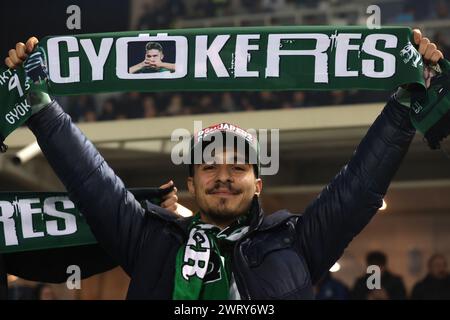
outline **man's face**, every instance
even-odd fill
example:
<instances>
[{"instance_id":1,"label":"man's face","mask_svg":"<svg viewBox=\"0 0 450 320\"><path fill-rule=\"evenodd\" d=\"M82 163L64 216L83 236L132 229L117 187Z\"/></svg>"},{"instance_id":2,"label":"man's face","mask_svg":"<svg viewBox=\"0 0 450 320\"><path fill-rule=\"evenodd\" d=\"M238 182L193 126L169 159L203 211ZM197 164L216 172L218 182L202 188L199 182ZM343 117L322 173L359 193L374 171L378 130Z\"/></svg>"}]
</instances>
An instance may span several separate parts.
<instances>
[{"instance_id":1,"label":"man's face","mask_svg":"<svg viewBox=\"0 0 450 320\"><path fill-rule=\"evenodd\" d=\"M162 52L156 49L152 49L147 51L146 52L145 62L146 60L150 65L151 66L155 66L160 63L162 62L163 56Z\"/></svg>"},{"instance_id":2,"label":"man's face","mask_svg":"<svg viewBox=\"0 0 450 320\"><path fill-rule=\"evenodd\" d=\"M252 165L243 163L243 159L234 151L220 151L214 156L214 160L210 163L200 164L194 165L194 176L188 178L188 188L190 193L194 195L204 221L218 225L220 227L224 227L230 224L238 217L244 215L249 211L254 194L259 195L262 189L262 180L255 177Z\"/></svg>"},{"instance_id":3,"label":"man's face","mask_svg":"<svg viewBox=\"0 0 450 320\"><path fill-rule=\"evenodd\" d=\"M447 273L447 265L446 260L442 257L438 256L432 260L429 267L430 269L430 274L434 277L440 279L446 277Z\"/></svg>"}]
</instances>

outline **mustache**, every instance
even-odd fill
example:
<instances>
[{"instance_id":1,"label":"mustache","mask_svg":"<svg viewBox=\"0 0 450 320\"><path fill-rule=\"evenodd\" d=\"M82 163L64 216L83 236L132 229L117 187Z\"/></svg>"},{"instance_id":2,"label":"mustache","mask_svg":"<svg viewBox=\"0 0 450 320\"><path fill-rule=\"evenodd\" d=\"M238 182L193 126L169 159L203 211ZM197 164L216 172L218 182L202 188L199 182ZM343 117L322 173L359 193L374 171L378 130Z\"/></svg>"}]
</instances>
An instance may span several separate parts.
<instances>
[{"instance_id":1,"label":"mustache","mask_svg":"<svg viewBox=\"0 0 450 320\"><path fill-rule=\"evenodd\" d=\"M232 194L239 194L243 191L241 189L237 188L236 188L229 182L224 183L219 181L214 184L214 186L208 189L206 189L206 194L213 194L217 192L221 189L226 189Z\"/></svg>"}]
</instances>

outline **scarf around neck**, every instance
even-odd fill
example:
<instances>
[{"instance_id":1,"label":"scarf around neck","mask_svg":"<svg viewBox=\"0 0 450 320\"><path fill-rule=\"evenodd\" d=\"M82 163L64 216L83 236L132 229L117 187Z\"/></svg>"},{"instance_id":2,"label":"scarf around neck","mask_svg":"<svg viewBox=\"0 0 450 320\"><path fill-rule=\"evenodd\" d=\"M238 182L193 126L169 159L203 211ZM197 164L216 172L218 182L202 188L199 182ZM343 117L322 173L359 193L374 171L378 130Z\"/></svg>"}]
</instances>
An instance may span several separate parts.
<instances>
[{"instance_id":1,"label":"scarf around neck","mask_svg":"<svg viewBox=\"0 0 450 320\"><path fill-rule=\"evenodd\" d=\"M224 250L224 246L234 245L239 240L248 232L250 219L248 214L240 218L225 229L221 230L216 226L202 222L198 213L194 218L189 229L189 236L186 244L181 246L177 254L175 272L175 284L173 294L173 300L226 300L230 298L231 265L232 252L228 250Z\"/></svg>"}]
</instances>

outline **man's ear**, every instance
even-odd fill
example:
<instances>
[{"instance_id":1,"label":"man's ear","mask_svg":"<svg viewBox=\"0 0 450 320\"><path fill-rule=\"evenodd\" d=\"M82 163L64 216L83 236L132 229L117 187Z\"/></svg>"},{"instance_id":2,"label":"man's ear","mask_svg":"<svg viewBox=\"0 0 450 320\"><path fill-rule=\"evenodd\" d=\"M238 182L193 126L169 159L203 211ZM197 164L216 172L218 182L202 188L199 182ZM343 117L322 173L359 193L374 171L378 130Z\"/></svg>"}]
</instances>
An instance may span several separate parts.
<instances>
[{"instance_id":1,"label":"man's ear","mask_svg":"<svg viewBox=\"0 0 450 320\"><path fill-rule=\"evenodd\" d=\"M261 178L257 178L256 180L255 178L255 195L259 196L262 191L263 185L262 179Z\"/></svg>"},{"instance_id":2,"label":"man's ear","mask_svg":"<svg viewBox=\"0 0 450 320\"><path fill-rule=\"evenodd\" d=\"M188 177L187 180L187 184L188 190L191 195L195 196L194 180L193 177Z\"/></svg>"}]
</instances>

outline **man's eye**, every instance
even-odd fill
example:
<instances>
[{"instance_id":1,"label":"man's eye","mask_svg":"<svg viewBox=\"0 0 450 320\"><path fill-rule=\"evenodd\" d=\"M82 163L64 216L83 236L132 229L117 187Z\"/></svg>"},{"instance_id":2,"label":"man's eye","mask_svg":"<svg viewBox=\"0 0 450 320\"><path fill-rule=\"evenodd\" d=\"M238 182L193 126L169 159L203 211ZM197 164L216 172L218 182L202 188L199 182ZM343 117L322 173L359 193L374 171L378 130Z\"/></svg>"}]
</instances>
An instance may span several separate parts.
<instances>
[{"instance_id":1,"label":"man's eye","mask_svg":"<svg viewBox=\"0 0 450 320\"><path fill-rule=\"evenodd\" d=\"M247 169L243 166L234 166L233 169L239 171L244 171Z\"/></svg>"},{"instance_id":2,"label":"man's eye","mask_svg":"<svg viewBox=\"0 0 450 320\"><path fill-rule=\"evenodd\" d=\"M203 168L203 170L210 170L214 169L215 166L213 165L204 165Z\"/></svg>"}]
</instances>

